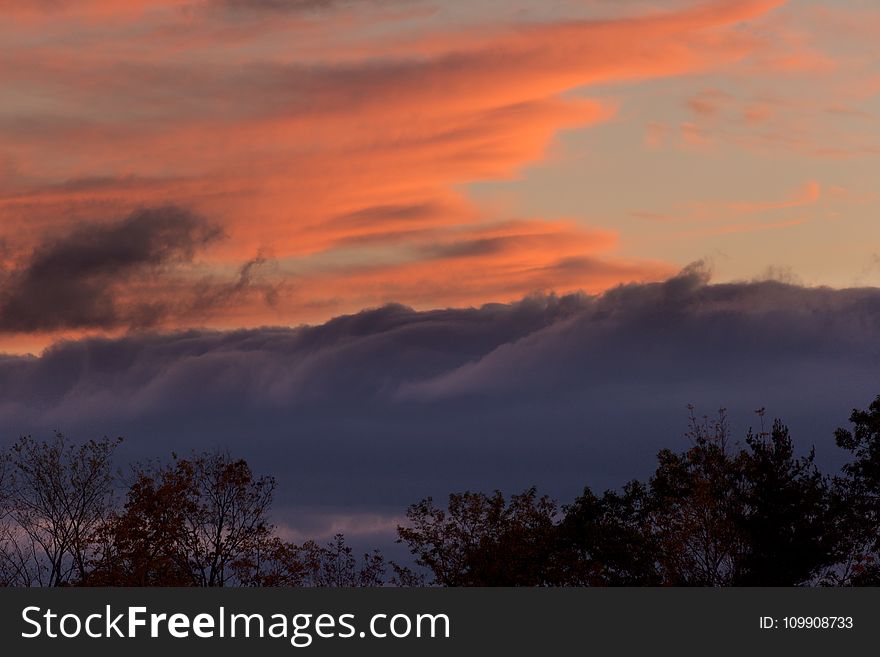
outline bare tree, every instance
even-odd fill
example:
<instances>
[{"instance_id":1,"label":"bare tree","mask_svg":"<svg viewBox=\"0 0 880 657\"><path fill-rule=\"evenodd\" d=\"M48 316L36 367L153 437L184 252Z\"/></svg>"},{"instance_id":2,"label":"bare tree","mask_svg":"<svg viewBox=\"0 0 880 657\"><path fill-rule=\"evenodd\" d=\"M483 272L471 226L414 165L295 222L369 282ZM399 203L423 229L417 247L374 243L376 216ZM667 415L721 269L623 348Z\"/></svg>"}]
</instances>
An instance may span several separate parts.
<instances>
[{"instance_id":1,"label":"bare tree","mask_svg":"<svg viewBox=\"0 0 880 657\"><path fill-rule=\"evenodd\" d=\"M365 553L361 561L357 559L352 548L347 544L343 534L336 534L331 541L323 545L311 540L300 545L282 540L276 537L266 543L262 552L256 560L238 564L246 566L236 578L239 583L246 586L274 587L279 586L352 588L385 586L387 582L385 575L388 564L379 552ZM396 575L395 583L408 576L407 582L414 582L416 576L408 570L391 562Z\"/></svg>"},{"instance_id":2,"label":"bare tree","mask_svg":"<svg viewBox=\"0 0 880 657\"><path fill-rule=\"evenodd\" d=\"M384 559L378 551L364 554L360 564L355 556L352 548L347 545L343 534L337 534L323 547L312 541L305 543L303 549L309 557L306 562L312 565L311 575L312 585L320 587L348 588L384 586L386 565Z\"/></svg>"},{"instance_id":3,"label":"bare tree","mask_svg":"<svg viewBox=\"0 0 880 657\"><path fill-rule=\"evenodd\" d=\"M3 481L5 490L1 531L3 571L9 584L24 586L57 586L76 583L84 579L97 532L112 510L114 479L112 468L112 456L121 439L92 440L80 445L69 444L61 433L57 433L51 441L40 441L27 436L21 437L3 458Z\"/></svg>"}]
</instances>

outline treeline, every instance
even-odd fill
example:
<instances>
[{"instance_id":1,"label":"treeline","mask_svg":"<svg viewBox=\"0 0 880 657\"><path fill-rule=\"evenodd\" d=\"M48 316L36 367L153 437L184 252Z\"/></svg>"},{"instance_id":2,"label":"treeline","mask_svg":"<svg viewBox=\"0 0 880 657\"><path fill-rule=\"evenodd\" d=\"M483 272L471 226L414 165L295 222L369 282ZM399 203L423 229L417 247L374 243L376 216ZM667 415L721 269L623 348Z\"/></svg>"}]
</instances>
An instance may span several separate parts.
<instances>
[{"instance_id":1,"label":"treeline","mask_svg":"<svg viewBox=\"0 0 880 657\"><path fill-rule=\"evenodd\" d=\"M58 433L50 442L23 437L5 454L0 471L0 583L9 586L306 586L351 587L410 584L410 572L387 563L378 552L357 559L341 535L325 545L310 541L300 545L279 538L268 518L276 483L271 476L256 477L245 461L220 452L181 458L174 455L169 463L138 464L125 478L112 470L112 454L122 439L93 441L75 446ZM123 478L129 481L120 499L118 483Z\"/></svg>"},{"instance_id":2,"label":"treeline","mask_svg":"<svg viewBox=\"0 0 880 657\"><path fill-rule=\"evenodd\" d=\"M594 586L649 585L703 586L800 585L855 586L880 584L880 396L865 411L852 411L850 427L835 431L836 444L850 456L839 472L827 475L818 469L813 451L798 456L787 428L778 420L764 428L764 411L758 411L759 427L739 441L732 440L724 411L715 419L697 418L691 410L687 450L661 450L655 472L645 481L631 481L621 489L597 494L588 488L570 504L562 505L532 489L508 498L498 492L452 494L444 506L428 498L410 507L397 539L412 552L415 569L387 560L378 551L356 556L341 534L325 545L312 541L299 544L283 540L268 519L276 482L270 477L256 477L246 462L218 452L134 466L122 490L111 460L119 441L101 440L74 446L59 435L49 442L22 437L0 461L0 583L15 586L423 586Z\"/></svg>"}]
</instances>

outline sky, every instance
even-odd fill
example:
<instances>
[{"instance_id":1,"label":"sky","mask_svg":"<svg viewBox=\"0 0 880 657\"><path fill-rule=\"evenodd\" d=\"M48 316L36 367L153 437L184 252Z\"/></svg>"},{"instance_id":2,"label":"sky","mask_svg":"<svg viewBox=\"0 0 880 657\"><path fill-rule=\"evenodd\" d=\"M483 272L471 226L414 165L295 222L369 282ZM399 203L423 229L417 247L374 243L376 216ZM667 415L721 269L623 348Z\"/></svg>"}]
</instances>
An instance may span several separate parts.
<instances>
[{"instance_id":1,"label":"sky","mask_svg":"<svg viewBox=\"0 0 880 657\"><path fill-rule=\"evenodd\" d=\"M130 456L223 444L279 475L290 532L387 531L405 504L460 488L543 486L564 496L590 481L602 488L645 473L656 449L681 439L688 402L708 412L727 405L743 432L759 406L784 416L832 461L831 431L880 391L880 291L880 193L876 184L880 151L880 6L869 0L541 0L0 0L0 416L5 438L60 429L79 435L125 435Z\"/></svg>"},{"instance_id":2,"label":"sky","mask_svg":"<svg viewBox=\"0 0 880 657\"><path fill-rule=\"evenodd\" d=\"M3 265L0 350L35 353L57 339L125 332L133 328L231 328L310 323L394 301L422 310L512 301L532 292L600 292L621 283L663 280L697 259L711 263L716 281L784 277L810 285L859 286L879 283L876 164L879 153L880 58L873 47L880 25L876 3L745 0L718 2L568 0L441 3L424 0L174 0L119 2L106 0L2 0L0 118L0 260Z\"/></svg>"}]
</instances>

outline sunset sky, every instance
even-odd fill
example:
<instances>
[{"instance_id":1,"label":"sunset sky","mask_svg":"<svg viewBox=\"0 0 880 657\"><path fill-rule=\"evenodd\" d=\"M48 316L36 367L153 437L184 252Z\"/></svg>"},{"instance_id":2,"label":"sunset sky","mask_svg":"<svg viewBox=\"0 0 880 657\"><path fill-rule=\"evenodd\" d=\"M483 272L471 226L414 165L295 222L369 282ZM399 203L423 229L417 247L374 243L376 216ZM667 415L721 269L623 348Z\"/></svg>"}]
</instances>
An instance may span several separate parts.
<instances>
[{"instance_id":1,"label":"sunset sky","mask_svg":"<svg viewBox=\"0 0 880 657\"><path fill-rule=\"evenodd\" d=\"M131 459L224 446L280 480L281 523L295 536L390 533L406 505L428 494L538 485L554 495L575 495L584 485L615 486L649 471L658 447L679 445L689 402L707 414L724 405L742 436L761 406L789 421L798 445L816 444L819 460L834 461L833 430L880 392L880 4L873 0L0 0L0 423L5 441L60 429L78 439L124 434Z\"/></svg>"},{"instance_id":2,"label":"sunset sky","mask_svg":"<svg viewBox=\"0 0 880 657\"><path fill-rule=\"evenodd\" d=\"M35 353L56 339L148 328L226 328L311 323L393 301L423 309L512 301L534 292L601 291L620 283L663 280L697 259L707 261L715 281L773 278L838 287L880 284L878 169L880 104L880 10L874 2L782 0L627 2L581 0L436 2L423 0L0 0L0 240L3 274L0 296L0 350Z\"/></svg>"}]
</instances>

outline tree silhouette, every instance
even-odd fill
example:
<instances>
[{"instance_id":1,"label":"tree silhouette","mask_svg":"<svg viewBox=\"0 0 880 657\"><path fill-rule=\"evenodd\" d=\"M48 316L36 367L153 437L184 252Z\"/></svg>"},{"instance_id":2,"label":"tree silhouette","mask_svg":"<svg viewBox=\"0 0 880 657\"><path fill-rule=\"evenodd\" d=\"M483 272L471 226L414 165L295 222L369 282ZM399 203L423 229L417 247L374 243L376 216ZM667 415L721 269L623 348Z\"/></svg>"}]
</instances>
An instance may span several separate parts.
<instances>
[{"instance_id":1,"label":"tree silhouette","mask_svg":"<svg viewBox=\"0 0 880 657\"><path fill-rule=\"evenodd\" d=\"M802 457L795 457L793 444L787 427L776 419L770 432L750 433L746 439L748 450L742 452L737 463L744 480L742 517L738 519L745 546L733 585L792 586L811 582L834 562L839 539L831 515L828 479L821 474L815 464L815 449Z\"/></svg>"},{"instance_id":2,"label":"tree silhouette","mask_svg":"<svg viewBox=\"0 0 880 657\"><path fill-rule=\"evenodd\" d=\"M829 578L833 583L849 585L880 585L880 477L880 395L864 410L854 409L850 417L852 429L838 428L835 433L837 445L852 454L853 460L843 466L841 475L835 479L832 501L834 512L843 541L838 568L830 573Z\"/></svg>"},{"instance_id":3,"label":"tree silhouette","mask_svg":"<svg viewBox=\"0 0 880 657\"><path fill-rule=\"evenodd\" d=\"M223 453L194 455L188 459L175 458L171 464L140 469L128 491L124 512L110 519L101 532L103 552L92 576L95 581L119 585L167 585L224 586L233 582L265 552L272 537L272 527L267 518L275 485L271 477L255 478L246 462Z\"/></svg>"},{"instance_id":4,"label":"tree silhouette","mask_svg":"<svg viewBox=\"0 0 880 657\"><path fill-rule=\"evenodd\" d=\"M761 429L748 432L743 445L733 444L724 410L717 419L697 418L691 409L688 437L691 446L684 451L660 450L657 468L647 482L632 481L620 491L607 491L599 497L588 488L558 516L556 503L531 490L508 501L498 491L490 497L476 492L451 495L447 509L439 509L429 498L409 508L407 525L398 529L400 540L407 543L420 565L430 570L438 585L553 585L576 586L658 585L697 586L768 585L788 586L817 583L837 564L841 543L829 482L816 467L814 451L796 457L788 429L778 420L765 432L760 410Z\"/></svg>"},{"instance_id":5,"label":"tree silhouette","mask_svg":"<svg viewBox=\"0 0 880 657\"><path fill-rule=\"evenodd\" d=\"M273 587L281 586L353 588L384 586L387 582L385 575L389 564L378 551L364 554L360 561L355 557L353 549L347 545L344 534L337 534L328 543L321 545L314 541L308 541L301 545L283 541L275 537L264 546L266 551L259 555L259 561L248 567L240 581L246 586Z\"/></svg>"},{"instance_id":6,"label":"tree silhouette","mask_svg":"<svg viewBox=\"0 0 880 657\"><path fill-rule=\"evenodd\" d=\"M743 482L729 451L729 430L723 408L717 421L706 418L699 422L691 411L689 437L692 447L681 453L663 449L658 456L658 467L649 482L651 528L659 545L658 563L663 583L676 585L721 586L731 584L735 578L744 540L741 530L736 521L741 511Z\"/></svg>"},{"instance_id":7,"label":"tree silhouette","mask_svg":"<svg viewBox=\"0 0 880 657\"><path fill-rule=\"evenodd\" d=\"M114 480L112 469L112 456L121 439L92 441L77 446L69 442L57 432L51 441L39 441L27 436L21 437L3 458L3 506L0 545L3 579L10 584L22 586L59 586L78 582L85 577L96 542L96 534L111 511Z\"/></svg>"},{"instance_id":8,"label":"tree silhouette","mask_svg":"<svg viewBox=\"0 0 880 657\"><path fill-rule=\"evenodd\" d=\"M627 586L660 584L662 580L657 566L658 540L650 528L651 518L651 506L647 488L641 482L633 481L626 485L621 492L607 491L600 497L587 488L572 504L564 508L565 516L559 528L562 569L558 583L576 586Z\"/></svg>"},{"instance_id":9,"label":"tree silhouette","mask_svg":"<svg viewBox=\"0 0 880 657\"><path fill-rule=\"evenodd\" d=\"M134 481L127 490L125 504L121 512L110 517L98 533L100 549L85 583L92 585L117 586L191 586L197 583L187 549L187 517L198 515L199 511L189 467L158 467L151 469L141 469L136 472Z\"/></svg>"},{"instance_id":10,"label":"tree silhouette","mask_svg":"<svg viewBox=\"0 0 880 657\"><path fill-rule=\"evenodd\" d=\"M450 495L447 510L439 509L429 497L410 507L407 513L409 525L398 527L399 541L407 543L418 564L431 570L434 584L445 586L538 586L555 582L555 528L557 504L546 497L538 497L536 490L532 488L507 500L498 490L491 496L470 492Z\"/></svg>"}]
</instances>

